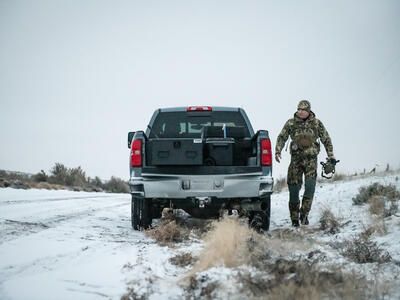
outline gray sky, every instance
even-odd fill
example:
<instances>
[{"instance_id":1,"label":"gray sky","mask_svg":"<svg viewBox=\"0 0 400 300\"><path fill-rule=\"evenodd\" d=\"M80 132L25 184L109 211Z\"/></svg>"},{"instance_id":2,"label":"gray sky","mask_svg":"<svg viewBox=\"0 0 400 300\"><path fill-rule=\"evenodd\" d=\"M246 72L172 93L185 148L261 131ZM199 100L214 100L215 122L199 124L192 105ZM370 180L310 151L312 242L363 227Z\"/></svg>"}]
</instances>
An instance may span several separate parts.
<instances>
[{"instance_id":1,"label":"gray sky","mask_svg":"<svg viewBox=\"0 0 400 300\"><path fill-rule=\"evenodd\" d=\"M282 125L294 114L298 100L309 99L316 114L326 126L333 140L336 157L341 160L339 171L347 173L388 163L400 167L399 147L400 79L400 1L231 1L28 1L0 0L0 128L1 134L0 169L34 172L47 171L58 161L70 167L82 166L89 176L109 178L112 174L127 179L129 151L126 146L127 131L145 129L153 111L159 107L198 105L241 106L247 111L255 129L269 129L274 146ZM285 175L290 156L284 151L282 164L274 164L276 177ZM323 149L320 160L326 156Z\"/></svg>"}]
</instances>

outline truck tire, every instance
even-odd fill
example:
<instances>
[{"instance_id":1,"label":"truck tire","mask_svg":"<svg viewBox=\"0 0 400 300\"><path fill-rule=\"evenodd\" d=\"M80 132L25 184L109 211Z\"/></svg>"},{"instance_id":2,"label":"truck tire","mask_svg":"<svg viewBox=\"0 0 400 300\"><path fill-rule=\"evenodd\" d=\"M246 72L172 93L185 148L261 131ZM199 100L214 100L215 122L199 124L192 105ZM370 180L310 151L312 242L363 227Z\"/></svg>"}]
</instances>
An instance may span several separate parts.
<instances>
[{"instance_id":1,"label":"truck tire","mask_svg":"<svg viewBox=\"0 0 400 300\"><path fill-rule=\"evenodd\" d=\"M135 230L148 229L151 225L152 221L151 212L151 200L145 198L141 196L132 195L131 206L131 220L132 228Z\"/></svg>"},{"instance_id":2,"label":"truck tire","mask_svg":"<svg viewBox=\"0 0 400 300\"><path fill-rule=\"evenodd\" d=\"M261 210L257 211L252 211L250 214L249 219L249 223L250 227L255 229L255 230L259 232L264 231L268 231L270 226L270 196L268 196L260 198L261 204Z\"/></svg>"},{"instance_id":3,"label":"truck tire","mask_svg":"<svg viewBox=\"0 0 400 300\"><path fill-rule=\"evenodd\" d=\"M132 227L134 230L138 230L140 229L139 224L140 224L139 219L138 204L137 202L139 201L137 196L132 195L131 204L131 221Z\"/></svg>"},{"instance_id":4,"label":"truck tire","mask_svg":"<svg viewBox=\"0 0 400 300\"><path fill-rule=\"evenodd\" d=\"M263 223L262 228L264 231L268 231L270 226L271 205L271 197L269 194L267 197L263 197L262 199Z\"/></svg>"}]
</instances>

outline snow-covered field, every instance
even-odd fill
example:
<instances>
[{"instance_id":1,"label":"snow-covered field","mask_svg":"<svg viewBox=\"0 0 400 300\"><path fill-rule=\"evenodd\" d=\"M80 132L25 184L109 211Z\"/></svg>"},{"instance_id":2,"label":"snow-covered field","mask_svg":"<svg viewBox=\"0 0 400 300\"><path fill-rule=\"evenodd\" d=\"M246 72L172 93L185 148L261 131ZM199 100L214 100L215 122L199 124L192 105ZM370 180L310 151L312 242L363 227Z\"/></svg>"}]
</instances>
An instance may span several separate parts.
<instances>
[{"instance_id":1,"label":"snow-covered field","mask_svg":"<svg viewBox=\"0 0 400 300\"><path fill-rule=\"evenodd\" d=\"M180 299L188 296L185 286L185 278L191 267L180 267L174 265L168 260L180 253L191 253L196 257L204 247L204 242L196 236L172 247L161 246L142 232L132 231L130 223L130 195L40 190L19 190L3 187L0 191L0 299L119 299L131 288L131 297L143 295L151 299ZM288 192L283 192L272 196L271 231L265 236L275 238L287 231L297 236L290 249L285 249L288 256L305 255L309 253L322 253L326 264L335 264L350 272L358 272L370 280L382 280L390 284L390 298L398 299L400 295L400 213L384 219L385 232L372 234L372 239L382 248L388 251L393 260L389 263L380 264L376 263L358 264L341 255L333 246L346 239L350 239L376 221L372 218L367 206L352 206L352 198L357 194L360 187L376 182L395 185L400 190L399 174L379 175L347 181L318 184L310 219L310 225L296 230L291 228L288 216ZM243 298L244 292L235 287L235 273L244 269L251 273L254 267L244 266L229 268L222 265L198 273L206 281L218 282L218 287L210 292L213 298ZM318 229L321 212L329 207L343 225L337 234L329 234ZM190 297L195 297L195 291Z\"/></svg>"}]
</instances>

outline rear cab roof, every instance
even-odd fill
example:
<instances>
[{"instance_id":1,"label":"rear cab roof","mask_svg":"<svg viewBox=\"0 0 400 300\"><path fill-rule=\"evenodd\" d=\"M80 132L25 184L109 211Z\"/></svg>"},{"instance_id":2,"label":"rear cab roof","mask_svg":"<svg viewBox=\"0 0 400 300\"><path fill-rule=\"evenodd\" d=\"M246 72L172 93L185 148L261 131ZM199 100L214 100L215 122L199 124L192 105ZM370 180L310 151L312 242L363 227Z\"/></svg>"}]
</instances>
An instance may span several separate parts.
<instances>
[{"instance_id":1,"label":"rear cab roof","mask_svg":"<svg viewBox=\"0 0 400 300\"><path fill-rule=\"evenodd\" d=\"M155 111L151 119L147 128L146 129L146 134L148 137L150 130L149 126L153 124L155 119L159 113L172 112L188 112L188 108L191 107L207 107L211 108L212 112L239 112L244 118L245 122L247 125L249 132L251 136L255 133L253 128L247 115L243 108L237 107L212 106L192 106L178 107L174 107L160 108Z\"/></svg>"},{"instance_id":2,"label":"rear cab roof","mask_svg":"<svg viewBox=\"0 0 400 300\"><path fill-rule=\"evenodd\" d=\"M233 111L233 112L241 110L241 108L235 107L231 107L213 106L188 106L186 107L178 107L160 108L159 111L162 112L186 112L188 108L189 107L209 107L213 110L211 111Z\"/></svg>"}]
</instances>

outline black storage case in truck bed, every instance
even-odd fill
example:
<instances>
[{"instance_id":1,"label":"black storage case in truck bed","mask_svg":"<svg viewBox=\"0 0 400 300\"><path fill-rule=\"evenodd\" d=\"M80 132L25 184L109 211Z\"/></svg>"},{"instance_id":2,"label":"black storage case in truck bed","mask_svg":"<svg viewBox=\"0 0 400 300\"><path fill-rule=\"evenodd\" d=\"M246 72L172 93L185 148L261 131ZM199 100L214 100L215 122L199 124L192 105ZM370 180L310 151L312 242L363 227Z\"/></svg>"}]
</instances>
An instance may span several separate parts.
<instances>
[{"instance_id":1,"label":"black storage case in truck bed","mask_svg":"<svg viewBox=\"0 0 400 300\"><path fill-rule=\"evenodd\" d=\"M226 166L233 166L233 152L235 141L231 138L207 138L205 142L205 165Z\"/></svg>"},{"instance_id":2,"label":"black storage case in truck bed","mask_svg":"<svg viewBox=\"0 0 400 300\"><path fill-rule=\"evenodd\" d=\"M148 140L146 146L147 164L156 166L169 165L203 165L203 144L201 139L170 139L162 139Z\"/></svg>"}]
</instances>

